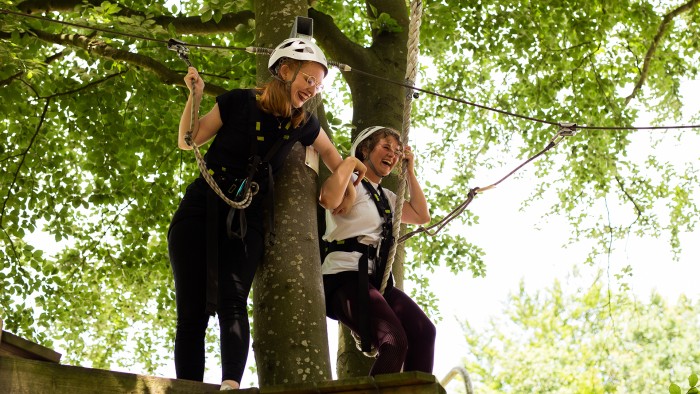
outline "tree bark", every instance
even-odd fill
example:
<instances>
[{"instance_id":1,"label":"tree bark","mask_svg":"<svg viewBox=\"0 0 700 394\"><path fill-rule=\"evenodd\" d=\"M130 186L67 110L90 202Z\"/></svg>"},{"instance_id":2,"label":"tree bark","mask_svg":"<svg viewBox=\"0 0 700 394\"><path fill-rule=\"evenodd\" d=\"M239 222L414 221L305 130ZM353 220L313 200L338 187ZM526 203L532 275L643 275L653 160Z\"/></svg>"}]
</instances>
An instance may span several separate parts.
<instances>
[{"instance_id":1,"label":"tree bark","mask_svg":"<svg viewBox=\"0 0 700 394\"><path fill-rule=\"evenodd\" d=\"M268 248L254 282L253 343L260 387L278 384L331 380L331 371L320 265L320 254L316 213L318 199L317 190L317 174L305 164L305 149L298 143L286 161L285 165L275 180L275 206L274 219L277 236L275 245ZM256 39L258 46L273 47L289 36L296 15L306 15L307 6L305 2L296 0L281 4L277 1L261 0L255 2L257 18ZM259 85L268 78L267 57L258 57L257 69Z\"/></svg>"}]
</instances>

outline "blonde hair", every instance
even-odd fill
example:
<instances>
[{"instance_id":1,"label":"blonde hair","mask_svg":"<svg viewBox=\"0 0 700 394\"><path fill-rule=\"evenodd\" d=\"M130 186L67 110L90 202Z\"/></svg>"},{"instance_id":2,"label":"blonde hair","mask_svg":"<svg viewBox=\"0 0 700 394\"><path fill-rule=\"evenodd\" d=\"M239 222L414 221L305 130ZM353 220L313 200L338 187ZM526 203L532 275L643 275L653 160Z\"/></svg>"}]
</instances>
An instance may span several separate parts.
<instances>
[{"instance_id":1,"label":"blonde hair","mask_svg":"<svg viewBox=\"0 0 700 394\"><path fill-rule=\"evenodd\" d=\"M257 89L261 99L257 101L260 109L266 112L279 115L285 117L291 117L291 123L294 128L299 127L302 123L306 121L306 112L303 108L293 108L290 99L290 88L287 82L284 82L276 77L261 87ZM300 69L304 62L288 58L283 58L276 67L276 72L285 63L290 69Z\"/></svg>"}]
</instances>

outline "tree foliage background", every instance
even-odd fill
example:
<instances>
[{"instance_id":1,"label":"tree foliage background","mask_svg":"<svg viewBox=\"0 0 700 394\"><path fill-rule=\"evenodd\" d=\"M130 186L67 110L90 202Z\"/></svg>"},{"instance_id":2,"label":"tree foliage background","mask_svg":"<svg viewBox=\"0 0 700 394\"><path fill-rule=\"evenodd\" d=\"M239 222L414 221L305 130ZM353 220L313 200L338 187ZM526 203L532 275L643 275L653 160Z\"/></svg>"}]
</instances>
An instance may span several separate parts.
<instances>
[{"instance_id":1,"label":"tree foliage background","mask_svg":"<svg viewBox=\"0 0 700 394\"><path fill-rule=\"evenodd\" d=\"M628 292L611 291L603 282L604 274L600 272L592 286L571 290L563 283L556 281L544 291L529 291L524 284L510 296L503 314L493 320L487 330L477 330L465 323L465 336L469 351L465 358L465 364L476 390L481 393L561 392L587 393L620 392L638 393L645 392L664 393L671 383L684 381L700 363L700 354L695 345L700 329L697 312L698 301L681 296L673 306L656 292L647 299L636 299Z\"/></svg>"},{"instance_id":2,"label":"tree foliage background","mask_svg":"<svg viewBox=\"0 0 700 394\"><path fill-rule=\"evenodd\" d=\"M196 2L0 0L0 26L0 134L0 193L0 310L7 329L46 345L66 349L65 362L107 368L114 365L151 373L166 361L153 355L171 347L174 324L174 302L165 239L168 223L186 184L198 174L191 155L176 148L177 124L186 95L182 80L186 67L162 41L174 36L193 44L242 47L254 45L256 13L252 2L207 0ZM451 97L550 122L570 122L591 126L631 126L641 110L655 114L654 125L680 122L683 108L678 88L682 80L698 78L700 1L484 1L425 1L421 32L421 87ZM635 233L667 238L670 250L680 251L679 233L694 230L698 219L696 161L679 163L656 155L654 145L671 138L682 144L699 129L645 132L626 129L582 130L533 163L542 181L530 198L551 200L551 215L567 216L573 228L571 243L582 237L600 241L587 260L609 251L611 241ZM477 169L505 165L500 152L523 160L541 150L558 131L557 127L422 93L414 105L412 126L434 132L434 142L418 147L424 166L451 176L448 182L424 179L434 219L439 219L465 198ZM311 2L307 13L315 20L315 38L331 58L402 83L408 14L406 1ZM344 71L338 95L325 95L329 119L352 104L354 127L395 121L403 90L372 77ZM193 48L190 56L207 80L207 95L201 108L211 108L214 96L230 88L255 86L256 57L239 50ZM480 247L449 230L436 237L416 237L407 243L410 251L431 257L422 261L484 276L487 270ZM37 229L52 234L61 252L49 257L27 240ZM609 201L626 206L630 215L614 222L607 219L604 206ZM634 138L647 141L646 158L641 162L626 155ZM335 123L333 129L341 146L353 130ZM467 211L457 220L465 225L477 225L479 218ZM420 299L429 310L434 300L429 293ZM29 17L18 13L72 23L67 25ZM692 120L700 121L700 111L695 107Z\"/></svg>"}]
</instances>

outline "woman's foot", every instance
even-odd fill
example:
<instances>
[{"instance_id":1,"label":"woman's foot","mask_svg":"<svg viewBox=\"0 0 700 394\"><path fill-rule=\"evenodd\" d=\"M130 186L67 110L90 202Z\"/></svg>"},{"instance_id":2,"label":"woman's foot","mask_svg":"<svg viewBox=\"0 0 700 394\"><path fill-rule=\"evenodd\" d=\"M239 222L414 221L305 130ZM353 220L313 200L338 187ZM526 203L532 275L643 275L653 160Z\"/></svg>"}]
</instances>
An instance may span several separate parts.
<instances>
[{"instance_id":1,"label":"woman's foot","mask_svg":"<svg viewBox=\"0 0 700 394\"><path fill-rule=\"evenodd\" d=\"M239 389L239 383L235 381L231 380L224 380L221 385L220 391L227 390L232 390Z\"/></svg>"}]
</instances>

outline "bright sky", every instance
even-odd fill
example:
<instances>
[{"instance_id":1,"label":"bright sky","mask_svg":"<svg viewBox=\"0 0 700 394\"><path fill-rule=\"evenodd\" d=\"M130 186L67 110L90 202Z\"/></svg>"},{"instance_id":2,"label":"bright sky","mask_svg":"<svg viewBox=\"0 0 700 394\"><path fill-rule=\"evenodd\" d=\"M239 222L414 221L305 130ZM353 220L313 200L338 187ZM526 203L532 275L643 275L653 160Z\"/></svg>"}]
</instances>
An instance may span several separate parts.
<instances>
[{"instance_id":1,"label":"bright sky","mask_svg":"<svg viewBox=\"0 0 700 394\"><path fill-rule=\"evenodd\" d=\"M641 300L647 300L654 289L672 303L682 293L694 299L700 298L697 280L700 275L700 247L696 240L700 238L700 231L681 235L683 252L679 261L673 262L668 242L650 237L631 237L627 240L614 243L612 255L598 257L593 268L582 265L590 249L590 242L585 240L565 248L572 228L563 218L542 218L551 202L541 201L521 212L520 205L538 183L532 166L525 166L518 173L518 179L509 178L497 187L478 196L468 208L480 217L480 224L462 230L463 236L484 249L487 273L485 278L473 278L468 271L456 276L442 269L431 278L432 289L438 297L443 321L438 324L438 334L434 374L440 380L454 367L463 365L461 361L466 353L466 344L460 323L466 321L474 328L487 329L488 320L499 317L504 309L508 294L517 292L519 283L522 279L529 293L550 287L555 279L560 279L563 288L570 292L590 286L597 271L609 272L612 290L618 290L614 275L627 265L633 266L633 275L625 280ZM674 131L669 133L687 133L695 144L669 142L656 149L646 145L649 132L640 132L632 151L646 156L653 148L655 154L697 164L700 157L697 148L700 139L696 130ZM681 92L685 96L686 112L689 116L700 111L700 80L683 85ZM474 179L473 186L489 184L499 179L522 161L514 158L512 164L505 168L492 170ZM630 224L624 218L630 208L613 207L610 212L614 225ZM575 265L581 274L577 277L572 276ZM641 118L637 125L650 125ZM450 385L462 385L461 381L456 379ZM604 215L602 208L596 215Z\"/></svg>"}]
</instances>

